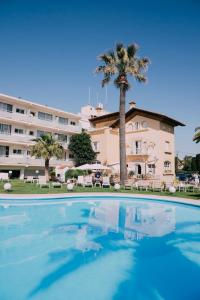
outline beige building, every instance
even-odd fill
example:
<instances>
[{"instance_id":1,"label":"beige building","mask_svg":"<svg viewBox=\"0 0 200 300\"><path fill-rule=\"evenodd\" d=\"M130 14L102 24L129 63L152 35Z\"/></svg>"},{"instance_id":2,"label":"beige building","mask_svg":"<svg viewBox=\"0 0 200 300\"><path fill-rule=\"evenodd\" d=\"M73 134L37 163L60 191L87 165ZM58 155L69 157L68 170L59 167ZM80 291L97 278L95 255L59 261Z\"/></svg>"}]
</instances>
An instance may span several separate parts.
<instances>
[{"instance_id":1,"label":"beige building","mask_svg":"<svg viewBox=\"0 0 200 300\"><path fill-rule=\"evenodd\" d=\"M185 126L180 122L175 120L167 116L157 113L137 108L134 102L130 102L130 108L126 114L126 147L128 171L132 171L139 177L145 175L149 177L167 181L173 179L175 174L175 167L174 163L175 151L175 145L174 128L177 126ZM119 115L119 112L109 113L90 118L91 127L89 130L92 140L94 149L97 153L97 159L102 163L112 167L116 172L119 171Z\"/></svg>"},{"instance_id":2,"label":"beige building","mask_svg":"<svg viewBox=\"0 0 200 300\"><path fill-rule=\"evenodd\" d=\"M45 133L52 133L62 144L65 150L64 156L62 160L52 159L50 161L50 166L54 167L60 164L65 165L72 165L73 163L68 150L68 143L71 135L81 132L81 127L79 123L80 119L80 116L60 110L49 107L45 105L42 105L22 99L2 94L0 94L0 172L5 172L12 171L12 176L22 178L27 175L43 174L44 170L44 160L35 158L30 156L30 146L34 143L33 139L39 137Z\"/></svg>"}]
</instances>

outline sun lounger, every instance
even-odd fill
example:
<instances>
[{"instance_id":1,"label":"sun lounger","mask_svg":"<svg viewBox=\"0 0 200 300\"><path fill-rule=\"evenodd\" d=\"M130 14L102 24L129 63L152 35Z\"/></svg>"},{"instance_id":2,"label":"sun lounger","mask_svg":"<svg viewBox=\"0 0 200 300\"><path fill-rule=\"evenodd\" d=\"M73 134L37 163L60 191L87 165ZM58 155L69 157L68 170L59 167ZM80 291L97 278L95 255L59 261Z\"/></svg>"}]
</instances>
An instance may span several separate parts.
<instances>
[{"instance_id":1,"label":"sun lounger","mask_svg":"<svg viewBox=\"0 0 200 300\"><path fill-rule=\"evenodd\" d=\"M84 186L87 187L93 187L92 177L90 176L86 176L84 179Z\"/></svg>"},{"instance_id":2,"label":"sun lounger","mask_svg":"<svg viewBox=\"0 0 200 300\"><path fill-rule=\"evenodd\" d=\"M108 176L104 177L103 178L102 187L105 188L110 188L110 181Z\"/></svg>"},{"instance_id":3,"label":"sun lounger","mask_svg":"<svg viewBox=\"0 0 200 300\"><path fill-rule=\"evenodd\" d=\"M34 179L33 180L33 176L27 176L27 178L25 180L26 183L33 183Z\"/></svg>"},{"instance_id":4,"label":"sun lounger","mask_svg":"<svg viewBox=\"0 0 200 300\"><path fill-rule=\"evenodd\" d=\"M139 190L143 190L147 191L149 188L149 182L144 180L142 180L138 182L138 188Z\"/></svg>"},{"instance_id":5,"label":"sun lounger","mask_svg":"<svg viewBox=\"0 0 200 300\"><path fill-rule=\"evenodd\" d=\"M6 181L10 180L9 179L9 174L7 173L2 173L4 172L0 173L0 180L3 181L5 180Z\"/></svg>"},{"instance_id":6,"label":"sun lounger","mask_svg":"<svg viewBox=\"0 0 200 300\"><path fill-rule=\"evenodd\" d=\"M50 185L48 182L47 184L46 177L39 177L38 183L37 183L41 189L43 187L48 187L49 189Z\"/></svg>"},{"instance_id":7,"label":"sun lounger","mask_svg":"<svg viewBox=\"0 0 200 300\"><path fill-rule=\"evenodd\" d=\"M61 188L62 186L63 185L59 182L52 182L52 184L51 184L53 188Z\"/></svg>"},{"instance_id":8,"label":"sun lounger","mask_svg":"<svg viewBox=\"0 0 200 300\"><path fill-rule=\"evenodd\" d=\"M78 186L84 186L84 176L78 176L78 178L76 184Z\"/></svg>"},{"instance_id":9,"label":"sun lounger","mask_svg":"<svg viewBox=\"0 0 200 300\"><path fill-rule=\"evenodd\" d=\"M162 183L160 181L157 181L153 182L152 190L155 191L163 191L164 188Z\"/></svg>"},{"instance_id":10,"label":"sun lounger","mask_svg":"<svg viewBox=\"0 0 200 300\"><path fill-rule=\"evenodd\" d=\"M132 188L132 181L130 180L126 180L124 185L124 189L127 190L131 190Z\"/></svg>"}]
</instances>

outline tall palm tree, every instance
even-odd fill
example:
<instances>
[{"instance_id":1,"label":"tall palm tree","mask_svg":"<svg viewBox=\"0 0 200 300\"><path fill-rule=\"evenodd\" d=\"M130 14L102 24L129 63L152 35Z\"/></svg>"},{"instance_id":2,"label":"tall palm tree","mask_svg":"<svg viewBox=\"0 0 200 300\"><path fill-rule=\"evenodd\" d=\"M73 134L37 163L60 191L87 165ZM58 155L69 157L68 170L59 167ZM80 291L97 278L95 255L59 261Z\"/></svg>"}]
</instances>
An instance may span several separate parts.
<instances>
[{"instance_id":1,"label":"tall palm tree","mask_svg":"<svg viewBox=\"0 0 200 300\"><path fill-rule=\"evenodd\" d=\"M100 55L99 59L102 61L102 65L99 65L96 69L96 73L103 73L102 87L111 81L112 76L116 75L114 82L115 86L120 89L119 119L120 123L119 128L120 152L120 179L122 186L124 183L127 178L126 152L125 129L125 107L126 91L130 88L129 77L133 76L132 77L139 82L146 82L145 72L149 64L149 59L145 57L141 58L137 57L138 46L135 44L130 45L126 47L121 43L117 44L115 49L101 55Z\"/></svg>"},{"instance_id":2,"label":"tall palm tree","mask_svg":"<svg viewBox=\"0 0 200 300\"><path fill-rule=\"evenodd\" d=\"M200 142L200 127L197 127L195 130L195 134L193 138L194 142L195 140L197 144L198 143Z\"/></svg>"},{"instance_id":3,"label":"tall palm tree","mask_svg":"<svg viewBox=\"0 0 200 300\"><path fill-rule=\"evenodd\" d=\"M60 159L62 158L64 153L64 149L62 145L54 139L52 135L50 134L46 134L34 140L36 142L31 148L31 156L35 156L37 158L43 158L45 161L45 175L48 182L49 178L49 167L50 159L53 157L57 157L55 158Z\"/></svg>"}]
</instances>

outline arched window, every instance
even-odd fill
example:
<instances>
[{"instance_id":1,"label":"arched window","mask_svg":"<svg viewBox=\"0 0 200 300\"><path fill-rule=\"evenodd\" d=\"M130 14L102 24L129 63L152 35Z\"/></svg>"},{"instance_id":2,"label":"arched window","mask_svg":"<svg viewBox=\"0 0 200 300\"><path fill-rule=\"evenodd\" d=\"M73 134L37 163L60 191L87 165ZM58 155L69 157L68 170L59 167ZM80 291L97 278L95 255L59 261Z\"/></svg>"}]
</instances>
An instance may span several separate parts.
<instances>
[{"instance_id":1,"label":"arched window","mask_svg":"<svg viewBox=\"0 0 200 300\"><path fill-rule=\"evenodd\" d=\"M164 170L167 171L171 170L171 162L169 161L165 161L164 164Z\"/></svg>"},{"instance_id":2,"label":"arched window","mask_svg":"<svg viewBox=\"0 0 200 300\"><path fill-rule=\"evenodd\" d=\"M135 122L135 130L139 130L140 128L140 123L139 122Z\"/></svg>"},{"instance_id":3,"label":"arched window","mask_svg":"<svg viewBox=\"0 0 200 300\"><path fill-rule=\"evenodd\" d=\"M142 122L142 127L144 128L148 128L148 123L145 121Z\"/></svg>"}]
</instances>

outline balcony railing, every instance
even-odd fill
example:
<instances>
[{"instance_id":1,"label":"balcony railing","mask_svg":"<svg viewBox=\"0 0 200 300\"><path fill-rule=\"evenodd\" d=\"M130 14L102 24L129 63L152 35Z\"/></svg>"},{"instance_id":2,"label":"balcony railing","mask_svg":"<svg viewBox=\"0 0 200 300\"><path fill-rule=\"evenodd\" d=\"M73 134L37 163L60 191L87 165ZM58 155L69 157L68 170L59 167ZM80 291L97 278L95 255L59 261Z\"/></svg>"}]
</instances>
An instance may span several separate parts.
<instances>
[{"instance_id":1,"label":"balcony railing","mask_svg":"<svg viewBox=\"0 0 200 300\"><path fill-rule=\"evenodd\" d=\"M52 120L44 120L40 119L37 117L30 114L22 114L13 112L9 112L2 110L0 110L0 117L17 122L21 122L38 127L38 126L55 129L58 129L69 132L73 132L80 133L81 131L81 126L77 125L69 125L71 124L66 125L61 123L59 123L59 121L55 119L51 121Z\"/></svg>"},{"instance_id":2,"label":"balcony railing","mask_svg":"<svg viewBox=\"0 0 200 300\"><path fill-rule=\"evenodd\" d=\"M148 153L145 149L139 148L135 148L137 149L127 149L127 155L148 155Z\"/></svg>"},{"instance_id":3,"label":"balcony railing","mask_svg":"<svg viewBox=\"0 0 200 300\"><path fill-rule=\"evenodd\" d=\"M44 159L37 159L32 157L20 155L9 155L8 157L4 156L1 156L0 159L0 164L2 165L25 166L23 167L35 166L44 166ZM56 158L52 158L51 160L50 158L50 166L54 167L61 164L72 161L73 160L68 159L58 160Z\"/></svg>"}]
</instances>

